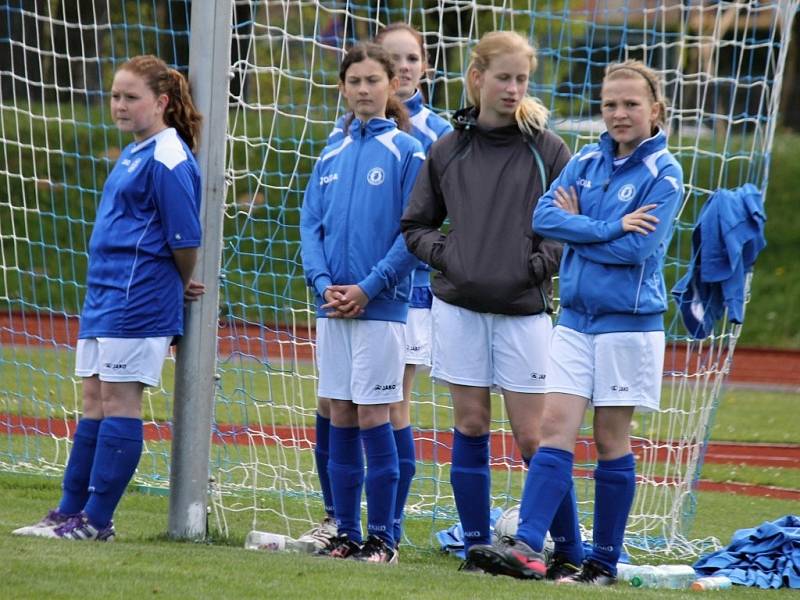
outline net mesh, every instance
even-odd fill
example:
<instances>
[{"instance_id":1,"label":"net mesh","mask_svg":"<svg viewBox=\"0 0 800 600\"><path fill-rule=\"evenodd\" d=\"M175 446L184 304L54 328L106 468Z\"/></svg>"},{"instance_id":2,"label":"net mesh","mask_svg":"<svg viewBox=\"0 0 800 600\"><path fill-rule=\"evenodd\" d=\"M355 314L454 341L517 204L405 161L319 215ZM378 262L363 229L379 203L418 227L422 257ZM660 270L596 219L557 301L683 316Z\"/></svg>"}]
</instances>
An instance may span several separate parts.
<instances>
[{"instance_id":1,"label":"net mesh","mask_svg":"<svg viewBox=\"0 0 800 600\"><path fill-rule=\"evenodd\" d=\"M432 108L446 115L464 104L463 74L472 46L486 31L514 28L537 43L540 63L530 88L553 112L552 126L573 150L596 139L603 128L599 116L599 87L604 66L611 61L638 57L664 76L669 104L670 147L683 165L688 187L665 270L669 285L683 275L691 258L691 229L704 202L714 190L750 182L765 191L789 33L798 2L537 1L339 2L235 2L232 17L232 56L227 140L226 178L215 423L210 469L215 523L225 534L270 523L295 534L323 515L313 460L315 399L314 321L299 259L299 212L307 179L342 108L337 86L338 64L350 43L370 38L381 24L405 20L423 32L431 71L423 87ZM106 93L116 65L129 56L152 51L182 70L188 63L189 2L127 2L115 8L104 2L81 0L75 3L17 2L0 9L1 89L0 216L2 290L0 424L0 470L57 473L63 470L80 405L80 385L72 374L72 358L86 266L86 248L103 182L125 141L110 123ZM704 448L741 327L723 319L708 339L690 341L673 309L666 318L668 343L661 413L635 418L634 429L639 485L625 543L648 553L695 554L715 541L689 539ZM429 520L431 534L457 519L449 479L452 415L448 394L423 375L417 377L412 413L418 462L408 504L409 517ZM168 486L172 363L167 362L163 386L145 393L146 442L136 481L154 489ZM496 506L518 503L525 474L500 400L494 399L492 421L492 497ZM582 523L591 528L594 452L588 423L576 452L577 489ZM420 546L432 543L429 535L407 540Z\"/></svg>"}]
</instances>

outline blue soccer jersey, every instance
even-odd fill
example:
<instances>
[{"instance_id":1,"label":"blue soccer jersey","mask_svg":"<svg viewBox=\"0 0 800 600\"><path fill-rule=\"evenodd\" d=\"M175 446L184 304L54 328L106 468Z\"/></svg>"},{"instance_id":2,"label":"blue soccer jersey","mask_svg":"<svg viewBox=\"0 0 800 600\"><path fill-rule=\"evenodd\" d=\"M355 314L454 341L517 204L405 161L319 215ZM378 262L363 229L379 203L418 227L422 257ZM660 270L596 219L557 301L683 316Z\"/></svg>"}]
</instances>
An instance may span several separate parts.
<instances>
[{"instance_id":1,"label":"blue soccer jersey","mask_svg":"<svg viewBox=\"0 0 800 600\"><path fill-rule=\"evenodd\" d=\"M88 289L81 316L79 338L107 337L132 338L178 335L183 334L183 283L171 252L176 249L199 247L201 240L199 216L200 196L200 172L192 153L173 128L169 128L141 142L131 144L125 148L106 181L89 245Z\"/></svg>"}]
</instances>

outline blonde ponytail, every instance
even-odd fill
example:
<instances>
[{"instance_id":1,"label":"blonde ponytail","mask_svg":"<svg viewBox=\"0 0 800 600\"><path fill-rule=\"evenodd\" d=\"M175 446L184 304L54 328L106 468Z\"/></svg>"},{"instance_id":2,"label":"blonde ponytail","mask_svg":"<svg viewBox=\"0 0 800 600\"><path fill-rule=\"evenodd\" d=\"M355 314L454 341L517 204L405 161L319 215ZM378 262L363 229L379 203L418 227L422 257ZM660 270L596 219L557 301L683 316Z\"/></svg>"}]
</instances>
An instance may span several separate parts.
<instances>
[{"instance_id":1,"label":"blonde ponytail","mask_svg":"<svg viewBox=\"0 0 800 600\"><path fill-rule=\"evenodd\" d=\"M509 31L494 31L484 35L472 51L471 60L467 69L466 86L467 100L480 111L480 94L469 73L474 70L483 73L489 68L492 59L501 55L516 53L521 53L529 60L530 72L535 72L538 62L536 51L526 39L518 33ZM537 132L546 129L550 111L542 104L540 100L526 94L522 99L515 113L515 119L520 130L527 135L532 136Z\"/></svg>"},{"instance_id":2,"label":"blonde ponytail","mask_svg":"<svg viewBox=\"0 0 800 600\"><path fill-rule=\"evenodd\" d=\"M521 101L515 113L515 119L520 130L528 136L532 136L536 133L546 129L549 116L549 110L543 105L539 99L526 95Z\"/></svg>"}]
</instances>

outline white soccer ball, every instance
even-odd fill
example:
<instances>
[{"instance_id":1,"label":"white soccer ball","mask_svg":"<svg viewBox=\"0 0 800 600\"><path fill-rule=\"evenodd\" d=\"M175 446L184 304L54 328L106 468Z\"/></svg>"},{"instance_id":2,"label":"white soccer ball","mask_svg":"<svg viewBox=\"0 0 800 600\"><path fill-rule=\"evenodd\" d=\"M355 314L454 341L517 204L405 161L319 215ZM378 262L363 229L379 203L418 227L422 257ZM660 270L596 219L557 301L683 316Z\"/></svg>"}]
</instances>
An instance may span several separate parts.
<instances>
[{"instance_id":1,"label":"white soccer ball","mask_svg":"<svg viewBox=\"0 0 800 600\"><path fill-rule=\"evenodd\" d=\"M519 506L513 506L504 510L500 516L496 521L494 527L494 539L499 540L502 536L514 537L518 529L519 515Z\"/></svg>"},{"instance_id":2,"label":"white soccer ball","mask_svg":"<svg viewBox=\"0 0 800 600\"><path fill-rule=\"evenodd\" d=\"M502 513L495 523L493 535L493 542L497 542L501 537L505 536L514 537L517 531L519 523L519 513L520 507L517 505L508 508ZM548 530L546 534L544 542L544 551L546 555L551 556L554 547L554 543Z\"/></svg>"}]
</instances>

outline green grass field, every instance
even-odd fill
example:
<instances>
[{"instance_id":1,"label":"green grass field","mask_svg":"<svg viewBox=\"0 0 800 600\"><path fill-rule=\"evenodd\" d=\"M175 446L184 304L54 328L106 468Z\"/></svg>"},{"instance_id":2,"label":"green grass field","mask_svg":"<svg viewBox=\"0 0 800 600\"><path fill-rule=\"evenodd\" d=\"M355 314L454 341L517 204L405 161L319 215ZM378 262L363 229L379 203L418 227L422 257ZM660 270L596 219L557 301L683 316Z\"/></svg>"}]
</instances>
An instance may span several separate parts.
<instances>
[{"instance_id":1,"label":"green grass field","mask_svg":"<svg viewBox=\"0 0 800 600\"><path fill-rule=\"evenodd\" d=\"M183 598L310 597L323 591L326 598L373 596L392 598L536 598L697 597L691 593L635 589L620 585L611 590L563 590L547 584L457 573L458 559L443 555L433 548L432 532L446 526L446 518L433 523L431 516L408 518L407 534L419 546L403 548L400 565L394 568L329 561L301 555L252 552L242 549L243 537L255 522L260 530L286 531L287 515L314 515L319 509L313 497L306 506L301 498L266 496L255 499L256 513L246 505L253 505L254 498L227 498L224 516L230 536L224 538L212 516L210 543L178 543L165 537L168 502L166 495L133 489L123 499L115 519L120 538L112 545L86 544L76 549L67 542L13 537L9 532L22 524L35 521L55 503L59 495L59 477L1 473L0 482L0 578L3 598L65 598L152 597ZM712 440L795 442L799 425L792 409L796 403L794 395L735 390L724 393L712 434ZM689 533L692 540L713 536L727 543L735 530L797 512L797 501L703 492L697 494L697 512ZM769 468L716 464L704 466L703 477L713 481L751 483L800 489L800 468ZM47 437L7 436L0 444L0 451L39 453L60 444ZM167 474L168 444L150 443L141 467ZM447 474L441 469L420 465L417 492L435 485L446 485ZM249 452L245 449L214 447L215 460L236 460L235 452ZM735 588L723 597L755 597L761 591ZM281 462L264 447L256 458L265 465ZM293 518L290 531L296 536L306 525ZM303 470L310 469L310 455L296 466ZM496 493L509 483L496 476ZM520 484L512 481L510 489L516 493ZM774 593L786 598L791 592L785 590Z\"/></svg>"},{"instance_id":2,"label":"green grass field","mask_svg":"<svg viewBox=\"0 0 800 600\"><path fill-rule=\"evenodd\" d=\"M247 551L240 547L240 539L205 544L172 542L165 538L167 498L133 492L125 496L116 516L119 539L112 544L75 543L10 536L11 529L38 518L51 507L58 494L58 482L52 479L4 474L0 478L0 574L3 598L131 598L135 597L182 598L313 598L322 595L327 598L373 597L380 598L540 598L697 597L689 592L669 592L662 590L638 590L621 585L609 590L564 590L545 583L521 582L506 578L460 574L457 570L458 560L431 550L403 550L397 568L340 562L292 554L272 554ZM726 542L737 528L752 526L797 510L796 503L760 498L736 498L728 494L700 493L694 536L714 535ZM745 598L765 595L762 591L736 588L723 597ZM411 519L408 528L427 527L427 523ZM783 597L795 597L785 590L771 593Z\"/></svg>"}]
</instances>

